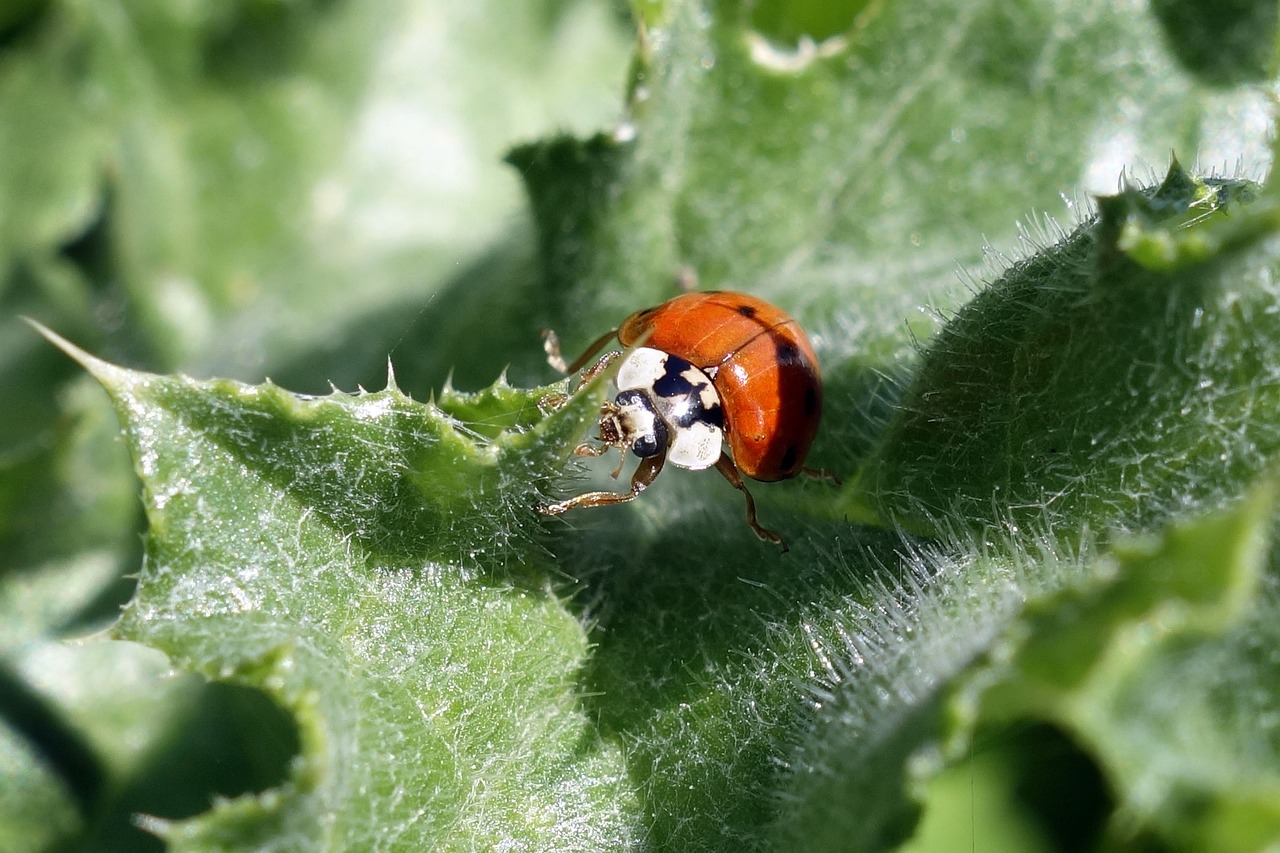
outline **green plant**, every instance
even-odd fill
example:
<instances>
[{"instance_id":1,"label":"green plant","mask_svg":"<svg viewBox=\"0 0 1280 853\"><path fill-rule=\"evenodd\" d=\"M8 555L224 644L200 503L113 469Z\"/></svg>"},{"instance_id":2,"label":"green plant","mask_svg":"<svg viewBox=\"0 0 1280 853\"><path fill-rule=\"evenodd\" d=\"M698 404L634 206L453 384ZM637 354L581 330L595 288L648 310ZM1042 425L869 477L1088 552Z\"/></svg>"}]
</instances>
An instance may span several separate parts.
<instances>
[{"instance_id":1,"label":"green plant","mask_svg":"<svg viewBox=\"0 0 1280 853\"><path fill-rule=\"evenodd\" d=\"M1272 533L1280 433L1277 190L1270 178L1277 11L1274 4L1108 3L750 3L635 0L629 14L585 0L519 4L62 2L33 0L0 14L0 291L5 317L0 467L0 849L138 848L144 828L177 849L1111 849L1264 850L1280 837L1280 590ZM590 389L550 417L538 329L554 325L572 351L638 307L664 300L689 270L703 286L745 289L784 305L815 335L829 404L812 462L843 474L844 486L798 481L755 488L762 519L791 540L787 556L751 537L737 495L715 476L666 475L634 505L542 519L538 501L576 487L572 449L589 430L601 390ZM23 313L53 329L78 366L16 320ZM1068 193L1065 226L1041 213Z\"/></svg>"}]
</instances>

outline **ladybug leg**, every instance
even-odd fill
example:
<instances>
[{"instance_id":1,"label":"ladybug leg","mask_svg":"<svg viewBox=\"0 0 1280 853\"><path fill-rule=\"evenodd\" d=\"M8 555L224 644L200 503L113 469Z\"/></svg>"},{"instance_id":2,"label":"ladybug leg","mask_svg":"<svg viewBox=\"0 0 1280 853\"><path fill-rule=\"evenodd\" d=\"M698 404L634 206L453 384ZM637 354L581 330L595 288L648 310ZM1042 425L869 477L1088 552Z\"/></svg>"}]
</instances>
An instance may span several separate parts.
<instances>
[{"instance_id":1,"label":"ladybug leg","mask_svg":"<svg viewBox=\"0 0 1280 853\"><path fill-rule=\"evenodd\" d=\"M600 457L615 449L613 445L602 445L585 442L575 447L574 455L581 457ZM628 458L625 453L619 452L619 462L610 474L612 479L617 480Z\"/></svg>"},{"instance_id":2,"label":"ladybug leg","mask_svg":"<svg viewBox=\"0 0 1280 853\"><path fill-rule=\"evenodd\" d=\"M561 347L558 337L552 329L544 329L542 333L544 350L549 364L552 368L565 375L576 373L597 353L617 335L617 329L611 330L593 341L581 355L571 363L566 362L561 352Z\"/></svg>"},{"instance_id":3,"label":"ladybug leg","mask_svg":"<svg viewBox=\"0 0 1280 853\"><path fill-rule=\"evenodd\" d=\"M610 474L611 478L617 480L625 464L627 456L620 449L619 456L619 460L617 465Z\"/></svg>"},{"instance_id":4,"label":"ladybug leg","mask_svg":"<svg viewBox=\"0 0 1280 853\"><path fill-rule=\"evenodd\" d=\"M569 401L569 395L557 392L543 396L538 402L538 407L543 416L548 415L562 407Z\"/></svg>"},{"instance_id":5,"label":"ladybug leg","mask_svg":"<svg viewBox=\"0 0 1280 853\"><path fill-rule=\"evenodd\" d=\"M780 535L761 526L758 521L754 501L731 457L726 453L722 451L719 459L716 463L715 467L733 487L741 491L746 499L746 517L749 525L758 537L762 540L778 544L784 553L789 549L786 542Z\"/></svg>"},{"instance_id":6,"label":"ladybug leg","mask_svg":"<svg viewBox=\"0 0 1280 853\"><path fill-rule=\"evenodd\" d=\"M593 366L583 373L577 386L577 390L588 383L613 363L623 353L614 351L607 353L598 360ZM538 402L539 409L545 416L566 405L571 395L557 392L542 397Z\"/></svg>"},{"instance_id":7,"label":"ladybug leg","mask_svg":"<svg viewBox=\"0 0 1280 853\"><path fill-rule=\"evenodd\" d=\"M585 442L578 445L573 452L576 457L597 457L604 456L616 446L607 444L597 444ZM611 478L617 480L626 462L626 453L619 452L619 463L610 474Z\"/></svg>"},{"instance_id":8,"label":"ladybug leg","mask_svg":"<svg viewBox=\"0 0 1280 853\"><path fill-rule=\"evenodd\" d=\"M641 492L651 484L661 470L665 461L665 452L653 456L644 458L633 475L630 492L620 493L599 491L586 493L561 501L539 507L540 512L546 515L560 515L568 510L580 507L597 507L628 502L635 499Z\"/></svg>"},{"instance_id":9,"label":"ladybug leg","mask_svg":"<svg viewBox=\"0 0 1280 853\"><path fill-rule=\"evenodd\" d=\"M611 365L615 361L623 355L623 352L612 351L599 358L595 364L594 364L582 374L578 387L580 388L592 380Z\"/></svg>"},{"instance_id":10,"label":"ladybug leg","mask_svg":"<svg viewBox=\"0 0 1280 853\"><path fill-rule=\"evenodd\" d=\"M574 449L573 454L580 457L598 457L603 455L611 449L609 445L599 445L585 442L580 444Z\"/></svg>"}]
</instances>

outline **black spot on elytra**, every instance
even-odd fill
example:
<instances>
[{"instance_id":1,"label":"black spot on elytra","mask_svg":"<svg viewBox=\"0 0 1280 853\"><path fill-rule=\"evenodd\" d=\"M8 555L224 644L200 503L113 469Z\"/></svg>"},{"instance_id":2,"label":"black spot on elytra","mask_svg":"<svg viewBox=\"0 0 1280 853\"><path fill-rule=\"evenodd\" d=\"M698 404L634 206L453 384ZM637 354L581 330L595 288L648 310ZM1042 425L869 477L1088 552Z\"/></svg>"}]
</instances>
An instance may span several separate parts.
<instances>
[{"instance_id":1,"label":"black spot on elytra","mask_svg":"<svg viewBox=\"0 0 1280 853\"><path fill-rule=\"evenodd\" d=\"M797 452L794 445L788 445L784 451L779 463L780 470L790 470L796 463L797 459Z\"/></svg>"},{"instance_id":2,"label":"black spot on elytra","mask_svg":"<svg viewBox=\"0 0 1280 853\"><path fill-rule=\"evenodd\" d=\"M736 308L737 313L748 318L754 318L758 312L755 307L748 305L741 305Z\"/></svg>"},{"instance_id":3,"label":"black spot on elytra","mask_svg":"<svg viewBox=\"0 0 1280 853\"><path fill-rule=\"evenodd\" d=\"M806 390L804 405L804 410L806 415L811 416L817 412L819 403L818 396L816 389L811 385Z\"/></svg>"},{"instance_id":4,"label":"black spot on elytra","mask_svg":"<svg viewBox=\"0 0 1280 853\"><path fill-rule=\"evenodd\" d=\"M783 340L778 343L776 352L779 363L783 365L797 364L802 361L801 354L799 348L789 341Z\"/></svg>"}]
</instances>

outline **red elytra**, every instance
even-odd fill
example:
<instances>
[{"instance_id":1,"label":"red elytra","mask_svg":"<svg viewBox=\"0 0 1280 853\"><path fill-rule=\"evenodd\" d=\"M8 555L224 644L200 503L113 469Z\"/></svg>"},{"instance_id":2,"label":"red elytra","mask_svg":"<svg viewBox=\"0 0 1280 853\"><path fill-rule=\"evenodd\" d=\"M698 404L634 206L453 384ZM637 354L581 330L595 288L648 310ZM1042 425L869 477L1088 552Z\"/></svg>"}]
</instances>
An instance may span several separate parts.
<instances>
[{"instance_id":1,"label":"red elytra","mask_svg":"<svg viewBox=\"0 0 1280 853\"><path fill-rule=\"evenodd\" d=\"M633 346L648 333L643 345L674 354L709 372L725 410L725 432L738 470L758 481L777 481L799 474L821 421L822 385L818 363L808 338L795 319L775 306L751 295L733 292L687 293L628 317L617 330L617 338L623 346Z\"/></svg>"}]
</instances>

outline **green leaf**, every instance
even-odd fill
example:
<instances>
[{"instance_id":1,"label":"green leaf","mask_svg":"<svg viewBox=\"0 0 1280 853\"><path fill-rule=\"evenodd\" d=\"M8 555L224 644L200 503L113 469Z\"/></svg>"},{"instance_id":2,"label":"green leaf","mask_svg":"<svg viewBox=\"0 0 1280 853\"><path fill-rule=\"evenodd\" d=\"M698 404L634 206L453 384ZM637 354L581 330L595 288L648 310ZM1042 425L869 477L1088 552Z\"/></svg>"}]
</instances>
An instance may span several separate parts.
<instances>
[{"instance_id":1,"label":"green leaf","mask_svg":"<svg viewBox=\"0 0 1280 853\"><path fill-rule=\"evenodd\" d=\"M1276 74L1276 42L1278 17L1276 4L1262 0L1234 0L1209 6L1185 0L1157 0L1151 7L1163 26L1169 45L1182 62L1209 82L1224 85L1248 81L1265 82Z\"/></svg>"},{"instance_id":2,"label":"green leaf","mask_svg":"<svg viewBox=\"0 0 1280 853\"><path fill-rule=\"evenodd\" d=\"M98 212L101 201L97 184L110 151L110 137L104 125L106 109L100 99L86 98L76 71L80 50L72 15L40 14L32 8L36 3L10 4L15 27L29 37L16 39L0 60L0 196L7 200L0 212L0 297L9 289L11 264L29 254L38 254L84 230Z\"/></svg>"},{"instance_id":3,"label":"green leaf","mask_svg":"<svg viewBox=\"0 0 1280 853\"><path fill-rule=\"evenodd\" d=\"M1219 505L1274 462L1280 449L1275 394L1280 335L1273 306L1276 219L1270 199L1253 207L1240 204L1257 193L1247 182L1199 182L1175 164L1163 185L1145 194L1132 189L1099 202L1100 216L1054 246L1011 267L1001 279L970 302L931 344L895 418L851 491L851 512L920 524L1004 524L1058 529L1070 539L1081 526L1145 526L1191 507Z\"/></svg>"},{"instance_id":4,"label":"green leaf","mask_svg":"<svg viewBox=\"0 0 1280 853\"><path fill-rule=\"evenodd\" d=\"M587 638L560 598L532 570L541 563L535 507L555 470L549 465L580 434L596 403L589 394L532 429L480 440L434 406L413 403L393 386L382 392L300 399L277 388L154 376L115 368L78 354L114 397L142 477L149 525L145 574L115 633L159 648L185 668L266 690L298 719L302 750L285 786L265 796L236 799L189 823L148 823L180 850L260 845L278 833L298 834L296 843L374 846L392 823L407 847L432 847L446 841L487 847L506 839L541 846L559 845L572 834L586 850L620 842L634 831L619 747L590 730L573 681L584 662ZM542 392L496 394L533 412ZM413 761L387 761L388 755L413 755Z\"/></svg>"},{"instance_id":5,"label":"green leaf","mask_svg":"<svg viewBox=\"0 0 1280 853\"><path fill-rule=\"evenodd\" d=\"M0 843L8 850L36 850L53 848L67 843L80 830L81 822L74 800L36 753L28 739L6 727L0 727L0 813L5 817L0 823Z\"/></svg>"},{"instance_id":6,"label":"green leaf","mask_svg":"<svg viewBox=\"0 0 1280 853\"><path fill-rule=\"evenodd\" d=\"M1126 849L1140 836L1180 849L1260 849L1280 834L1280 741L1270 720L1280 702L1275 676L1275 558L1267 542L1274 511L1274 488L1269 481L1234 508L1173 525L1162 534L1117 545L1110 551L1080 554L1024 553L1013 559L972 549L968 562L925 552L908 581L875 595L883 609L898 601L888 628L855 602L817 614L814 648L827 680L812 730L797 749L777 846L825 850L894 848L910 836L922 805L929 810L908 850L954 850L958 807L976 802L999 824L968 829L982 849L1090 849L1105 837L1114 849ZM1045 568L1056 559L1075 574L1068 583Z\"/></svg>"},{"instance_id":7,"label":"green leaf","mask_svg":"<svg viewBox=\"0 0 1280 853\"><path fill-rule=\"evenodd\" d=\"M10 654L32 640L71 627L105 595L118 604L128 593L116 584L121 573L136 568L134 476L125 453L117 444L118 422L99 389L86 376L65 388L60 421L40 436L0 456L0 564L0 653Z\"/></svg>"},{"instance_id":8,"label":"green leaf","mask_svg":"<svg viewBox=\"0 0 1280 853\"><path fill-rule=\"evenodd\" d=\"M1137 833L1158 835L1184 849L1265 849L1280 833L1280 739L1253 725L1280 702L1274 661L1246 652L1250 648L1274 648L1276 611L1275 574L1263 582L1268 556L1268 534L1274 512L1274 487L1269 482L1232 510L1174 526L1161 539L1118 546L1092 588L1065 591L1029 607L1007 642L992 649L990 672L980 667L957 701L962 710L981 704L981 713L1002 721L1020 715L1052 722L1094 756L1115 793L1116 810L1107 829L1114 845L1129 845Z\"/></svg>"}]
</instances>

